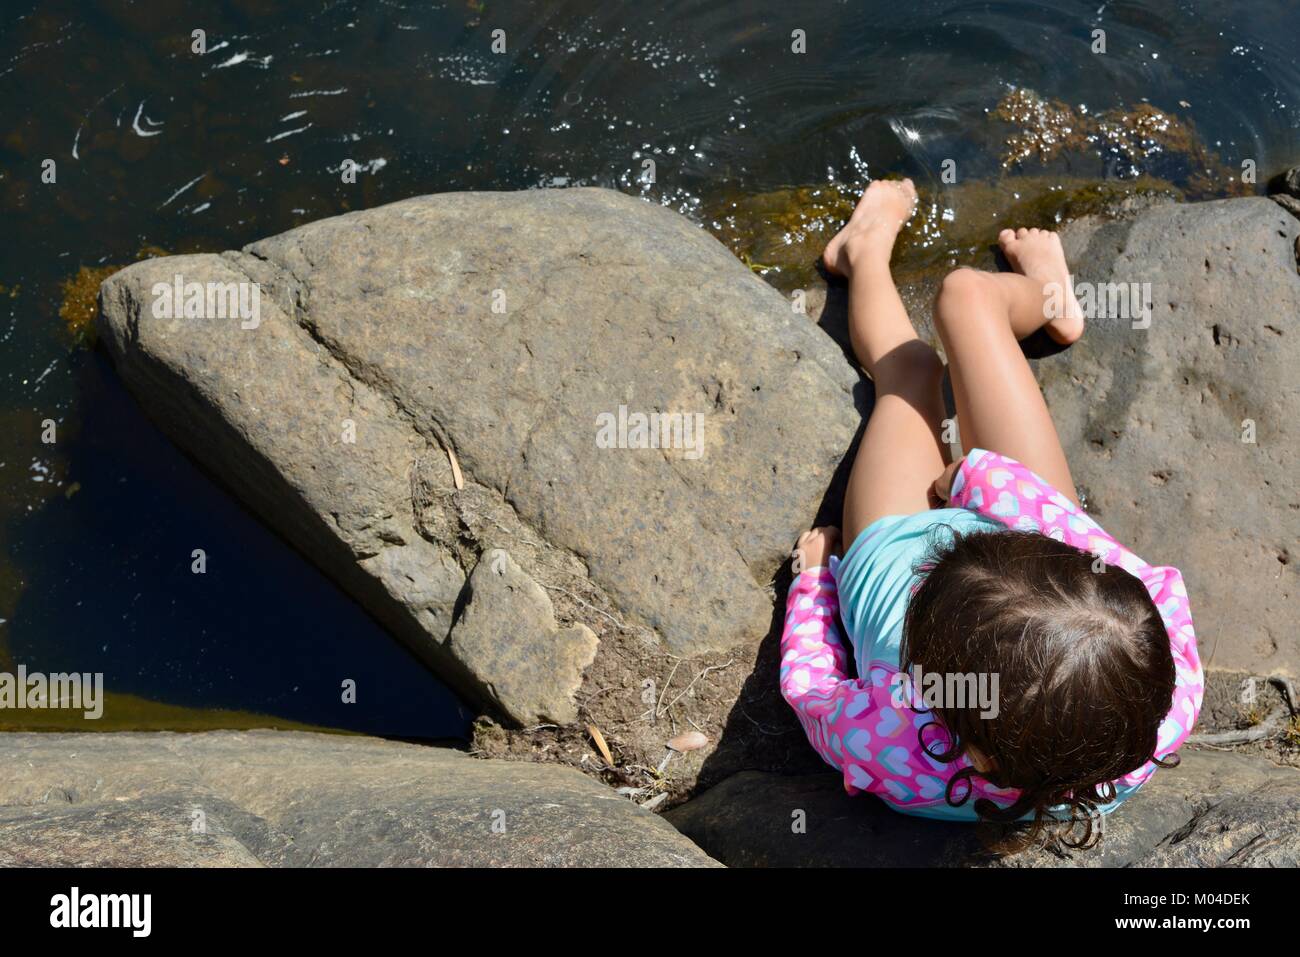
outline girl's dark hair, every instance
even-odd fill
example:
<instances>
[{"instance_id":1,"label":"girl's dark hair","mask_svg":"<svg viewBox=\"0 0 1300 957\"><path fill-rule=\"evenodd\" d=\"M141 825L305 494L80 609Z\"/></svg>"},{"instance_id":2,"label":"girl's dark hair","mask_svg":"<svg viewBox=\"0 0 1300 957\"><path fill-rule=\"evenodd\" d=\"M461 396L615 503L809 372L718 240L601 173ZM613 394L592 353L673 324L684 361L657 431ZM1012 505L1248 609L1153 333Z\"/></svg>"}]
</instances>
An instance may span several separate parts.
<instances>
[{"instance_id":1,"label":"girl's dark hair","mask_svg":"<svg viewBox=\"0 0 1300 957\"><path fill-rule=\"evenodd\" d=\"M981 776L997 787L1018 789L1020 797L1006 808L982 797L973 806L985 822L1012 823L1030 813L1035 816L1017 847L1045 839L1076 848L1092 846L1100 837L1097 808L1117 796L1113 782L1154 759L1159 728L1172 704L1176 673L1166 628L1144 585L1135 577L1080 550L1033 532L955 533L949 546L935 546L918 572L923 578L906 611L900 655L903 672L953 675L998 676L996 716L982 717L978 701L944 701L930 710L951 739L946 751L929 723L921 729L921 743L936 760L949 762L973 744L993 766ZM970 797L974 768L967 768L948 782L947 803L958 806ZM1155 763L1165 767L1178 763L1174 757Z\"/></svg>"}]
</instances>

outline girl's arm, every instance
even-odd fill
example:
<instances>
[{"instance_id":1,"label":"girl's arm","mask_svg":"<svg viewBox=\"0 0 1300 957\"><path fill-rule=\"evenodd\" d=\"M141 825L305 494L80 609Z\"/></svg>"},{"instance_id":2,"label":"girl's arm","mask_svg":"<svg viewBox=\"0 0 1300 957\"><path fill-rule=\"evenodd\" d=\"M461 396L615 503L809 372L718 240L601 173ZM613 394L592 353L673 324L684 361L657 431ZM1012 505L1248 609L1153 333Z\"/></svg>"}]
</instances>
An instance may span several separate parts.
<instances>
[{"instance_id":1,"label":"girl's arm","mask_svg":"<svg viewBox=\"0 0 1300 957\"><path fill-rule=\"evenodd\" d=\"M851 679L848 674L849 654L834 620L839 607L835 580L830 569L818 566L800 573L790 588L781 647L780 687L784 698L794 708L811 744L827 763L842 773L847 793L870 792L901 806L933 806L943 803L946 783L940 772L944 766L917 755L918 716L906 701L898 670L879 661L870 664L866 678ZM963 756L955 766L967 766Z\"/></svg>"},{"instance_id":2,"label":"girl's arm","mask_svg":"<svg viewBox=\"0 0 1300 957\"><path fill-rule=\"evenodd\" d=\"M852 683L848 675L848 653L836 623L839 608L836 584L829 567L820 566L802 571L790 586L781 644L780 687L782 695L795 711L814 749L833 767L843 770L842 756L830 746L830 717L837 711L837 703Z\"/></svg>"}]
</instances>

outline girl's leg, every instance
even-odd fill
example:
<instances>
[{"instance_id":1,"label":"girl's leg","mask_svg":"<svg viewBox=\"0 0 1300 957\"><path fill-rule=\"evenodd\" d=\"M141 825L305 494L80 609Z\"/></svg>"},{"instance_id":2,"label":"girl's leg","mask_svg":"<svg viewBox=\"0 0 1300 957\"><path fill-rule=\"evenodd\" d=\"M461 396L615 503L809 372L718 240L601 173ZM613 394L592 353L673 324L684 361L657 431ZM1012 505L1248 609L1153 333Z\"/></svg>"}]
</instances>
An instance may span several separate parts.
<instances>
[{"instance_id":1,"label":"girl's leg","mask_svg":"<svg viewBox=\"0 0 1300 957\"><path fill-rule=\"evenodd\" d=\"M847 225L828 245L823 257L827 269L849 279L849 335L857 358L874 381L876 401L851 470L844 503L843 540L847 549L861 531L881 516L911 514L931 508L929 489L944 467L945 446L938 436L945 411L940 390L943 366L934 350L918 338L888 271L894 240L915 205L915 192L910 180L899 182L876 181L867 189Z\"/></svg>"},{"instance_id":2,"label":"girl's leg","mask_svg":"<svg viewBox=\"0 0 1300 957\"><path fill-rule=\"evenodd\" d=\"M1078 500L1066 459L1042 394L1017 341L1046 325L1053 338L1067 344L1083 333L1083 316L1075 299L1060 239L1049 231L1004 229L998 240L1017 273L987 273L962 268L948 275L935 302L935 321L947 355L963 445L988 449L1021 461L1072 500Z\"/></svg>"}]
</instances>

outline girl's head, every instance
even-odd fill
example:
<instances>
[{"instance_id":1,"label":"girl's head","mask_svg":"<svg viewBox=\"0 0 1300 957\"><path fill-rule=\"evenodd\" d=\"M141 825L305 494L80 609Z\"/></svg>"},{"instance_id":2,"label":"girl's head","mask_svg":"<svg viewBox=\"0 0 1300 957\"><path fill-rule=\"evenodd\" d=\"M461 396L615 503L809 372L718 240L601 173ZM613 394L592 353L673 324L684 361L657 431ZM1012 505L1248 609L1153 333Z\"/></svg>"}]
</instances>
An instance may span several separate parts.
<instances>
[{"instance_id":1,"label":"girl's head","mask_svg":"<svg viewBox=\"0 0 1300 957\"><path fill-rule=\"evenodd\" d=\"M983 777L998 787L1019 789L1020 799L1003 809L986 799L976 800L975 809L986 821L1011 822L1033 813L1032 838L1041 834L1054 817L1047 809L1063 805L1084 830L1081 840L1061 839L1072 847L1095 843L1092 821L1097 807L1115 798L1112 782L1154 759L1159 727L1171 706L1176 678L1169 637L1163 622L1143 583L1120 568L1100 563L1093 556L1034 532L1007 532L955 535L950 546L936 548L925 567L923 580L907 608L900 661L904 672L949 675L997 677L998 702L992 710L975 701L942 701L931 709L951 737L951 747L940 753L933 731L922 729L922 742L938 760L951 761L964 751L978 755ZM956 804L969 797L971 769L951 781L947 800Z\"/></svg>"}]
</instances>

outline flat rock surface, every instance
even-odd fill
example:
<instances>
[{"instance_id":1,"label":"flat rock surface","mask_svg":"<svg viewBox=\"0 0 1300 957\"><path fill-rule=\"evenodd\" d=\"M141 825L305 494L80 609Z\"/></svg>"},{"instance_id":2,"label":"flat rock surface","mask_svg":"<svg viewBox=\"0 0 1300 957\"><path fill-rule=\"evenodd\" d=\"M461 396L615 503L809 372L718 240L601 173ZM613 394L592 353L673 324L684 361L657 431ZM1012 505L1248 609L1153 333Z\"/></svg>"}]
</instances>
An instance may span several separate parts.
<instances>
[{"instance_id":1,"label":"flat rock surface","mask_svg":"<svg viewBox=\"0 0 1300 957\"><path fill-rule=\"evenodd\" d=\"M478 760L461 752L351 736L262 731L258 732L63 734L0 734L0 866L714 866L714 862L660 818L577 771L552 765Z\"/></svg>"},{"instance_id":2,"label":"flat rock surface","mask_svg":"<svg viewBox=\"0 0 1300 957\"><path fill-rule=\"evenodd\" d=\"M846 795L841 776L833 772L788 776L750 771L736 774L697 798L666 813L667 818L708 853L728 866L922 866L1083 867L1164 866L1197 867L1242 866L1300 867L1300 769L1276 766L1262 757L1184 749L1180 768L1162 770L1133 798L1106 819L1102 842L1095 848L1058 855L1037 849L1003 857L990 856L972 825L939 822L901 815L874 797Z\"/></svg>"}]
</instances>

